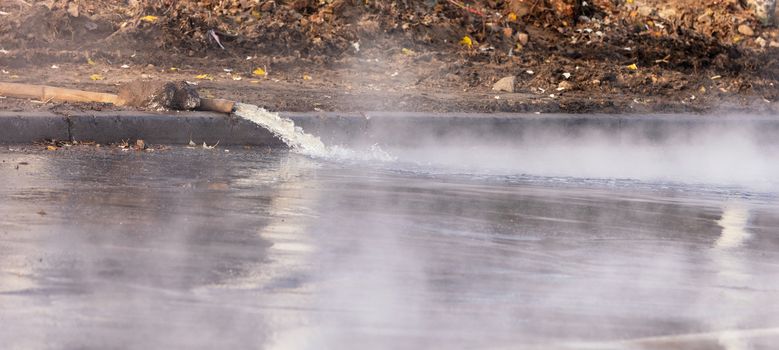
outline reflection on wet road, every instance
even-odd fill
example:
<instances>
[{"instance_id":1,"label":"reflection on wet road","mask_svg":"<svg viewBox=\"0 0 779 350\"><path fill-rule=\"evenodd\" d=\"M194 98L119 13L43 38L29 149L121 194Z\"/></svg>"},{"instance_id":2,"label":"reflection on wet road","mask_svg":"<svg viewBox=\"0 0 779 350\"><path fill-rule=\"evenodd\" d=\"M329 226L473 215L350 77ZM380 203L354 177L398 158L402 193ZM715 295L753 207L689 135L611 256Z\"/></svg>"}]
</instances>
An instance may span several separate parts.
<instances>
[{"instance_id":1,"label":"reflection on wet road","mask_svg":"<svg viewBox=\"0 0 779 350\"><path fill-rule=\"evenodd\" d=\"M153 153L77 150L52 152L0 150L0 343L9 349L116 348L397 349L411 348L578 349L769 349L779 340L779 212L775 196L679 186L630 185L523 178L451 176L322 162L280 151L176 149Z\"/></svg>"}]
</instances>

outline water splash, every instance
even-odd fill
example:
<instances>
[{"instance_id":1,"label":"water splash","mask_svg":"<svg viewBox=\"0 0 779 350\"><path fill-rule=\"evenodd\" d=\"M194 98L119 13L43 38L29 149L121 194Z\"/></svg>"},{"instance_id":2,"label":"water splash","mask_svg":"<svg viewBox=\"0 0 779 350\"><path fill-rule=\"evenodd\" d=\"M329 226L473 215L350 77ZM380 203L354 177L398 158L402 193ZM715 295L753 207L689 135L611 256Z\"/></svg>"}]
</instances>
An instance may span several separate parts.
<instances>
[{"instance_id":1,"label":"water splash","mask_svg":"<svg viewBox=\"0 0 779 350\"><path fill-rule=\"evenodd\" d=\"M255 105L240 103L236 103L234 114L258 125L268 130L281 140L295 152L305 155L320 158L344 160L366 160L393 161L397 159L376 145L372 145L367 151L359 151L340 146L326 146L319 137L307 133L301 128L295 125L293 120L280 115Z\"/></svg>"},{"instance_id":2,"label":"water splash","mask_svg":"<svg viewBox=\"0 0 779 350\"><path fill-rule=\"evenodd\" d=\"M270 131L292 149L300 153L313 156L327 156L327 148L319 138L303 131L302 128L296 126L292 120L281 116L277 113L270 112L265 109L255 105L240 103L236 103L234 114L252 122Z\"/></svg>"}]
</instances>

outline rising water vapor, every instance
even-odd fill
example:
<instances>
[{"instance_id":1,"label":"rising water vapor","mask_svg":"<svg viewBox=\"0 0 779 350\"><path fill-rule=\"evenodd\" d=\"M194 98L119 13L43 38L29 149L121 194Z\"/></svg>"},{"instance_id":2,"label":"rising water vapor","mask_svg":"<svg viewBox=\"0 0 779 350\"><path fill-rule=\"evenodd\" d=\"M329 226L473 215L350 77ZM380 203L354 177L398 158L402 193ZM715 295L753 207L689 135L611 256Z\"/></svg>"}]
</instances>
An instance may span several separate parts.
<instances>
[{"instance_id":1,"label":"rising water vapor","mask_svg":"<svg viewBox=\"0 0 779 350\"><path fill-rule=\"evenodd\" d=\"M427 172L485 175L519 175L597 179L626 179L653 182L672 182L743 186L761 189L778 188L779 164L775 156L779 147L774 124L766 119L743 116L722 117L658 116L630 117L581 117L560 115L531 117L523 116L506 118L483 116L399 116L386 113L383 118L374 115L366 124L362 138L336 141L348 146L378 144L398 160L393 166ZM322 134L332 135L334 130L317 130Z\"/></svg>"}]
</instances>

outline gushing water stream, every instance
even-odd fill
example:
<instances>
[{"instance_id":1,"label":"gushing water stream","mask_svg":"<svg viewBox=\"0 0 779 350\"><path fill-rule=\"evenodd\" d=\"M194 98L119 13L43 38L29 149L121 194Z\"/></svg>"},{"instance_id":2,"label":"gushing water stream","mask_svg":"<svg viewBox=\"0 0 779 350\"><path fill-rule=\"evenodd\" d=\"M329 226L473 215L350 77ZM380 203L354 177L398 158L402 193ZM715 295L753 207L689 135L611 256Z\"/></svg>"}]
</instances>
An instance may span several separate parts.
<instances>
[{"instance_id":1,"label":"gushing water stream","mask_svg":"<svg viewBox=\"0 0 779 350\"><path fill-rule=\"evenodd\" d=\"M266 129L281 140L295 152L317 158L348 160L361 160L392 161L397 159L383 150L376 144L364 151L360 151L335 145L331 146L326 146L319 137L307 133L301 128L295 125L293 120L281 116L277 113L271 112L255 105L240 103L236 103L234 114Z\"/></svg>"},{"instance_id":2,"label":"gushing water stream","mask_svg":"<svg viewBox=\"0 0 779 350\"><path fill-rule=\"evenodd\" d=\"M268 130L281 140L292 149L303 154L318 157L323 157L328 155L328 149L318 137L307 133L300 128L296 126L292 120L281 116L277 113L270 112L262 108L255 105L240 103L236 103L234 114L252 122Z\"/></svg>"}]
</instances>

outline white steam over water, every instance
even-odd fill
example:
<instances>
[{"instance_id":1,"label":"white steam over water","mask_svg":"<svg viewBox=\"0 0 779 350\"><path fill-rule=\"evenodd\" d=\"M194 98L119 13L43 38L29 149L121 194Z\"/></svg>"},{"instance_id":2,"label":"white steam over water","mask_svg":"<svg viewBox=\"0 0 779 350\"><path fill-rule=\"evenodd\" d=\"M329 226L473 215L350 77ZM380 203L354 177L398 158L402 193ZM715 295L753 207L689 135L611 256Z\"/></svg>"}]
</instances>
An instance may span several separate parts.
<instances>
[{"instance_id":1,"label":"white steam over water","mask_svg":"<svg viewBox=\"0 0 779 350\"><path fill-rule=\"evenodd\" d=\"M742 124L704 127L689 130L670 128L664 131L661 139L652 140L638 130L623 130L609 131L584 127L575 135L564 127L522 131L514 137L491 135L472 130L443 135L433 132L425 133L414 129L417 124L411 123L405 128L396 126L389 130L365 130L366 135L360 136L342 145L326 145L320 138L305 131L291 120L254 105L237 103L235 114L269 130L297 153L321 159L342 161L379 162L392 162L391 167L397 170L483 175L525 175L545 177L565 177L595 179L626 179L654 182L672 182L714 185L739 186L760 190L776 190L779 186L779 164L776 157L779 146L771 140L755 137L755 126L746 121ZM464 129L461 125L452 130Z\"/></svg>"}]
</instances>

